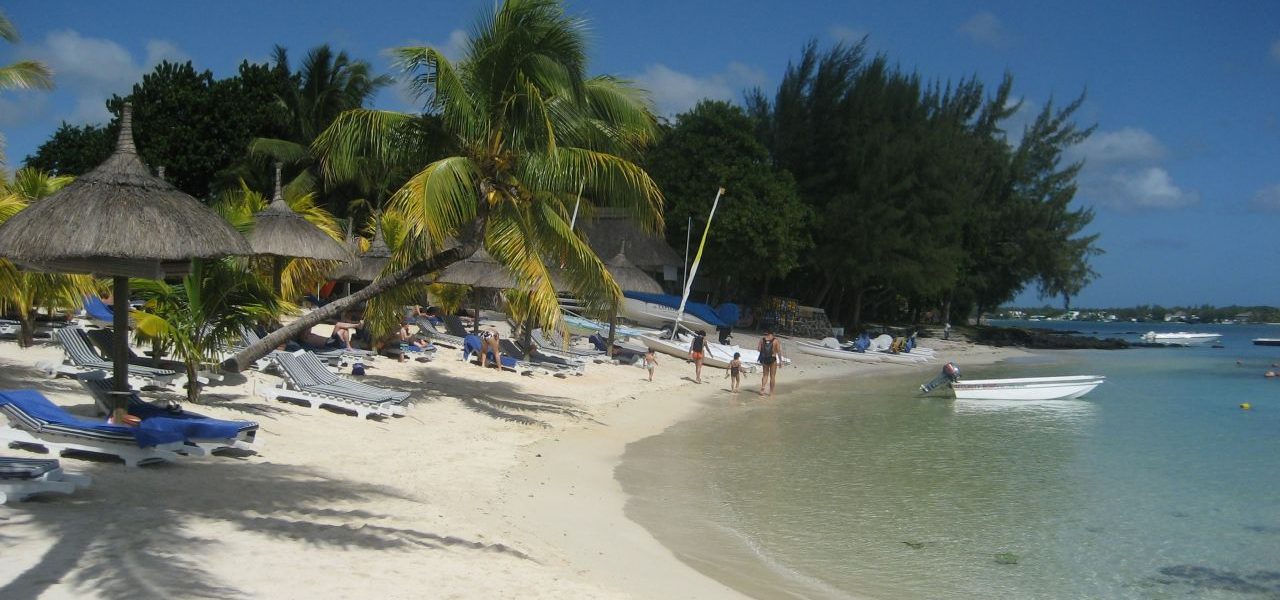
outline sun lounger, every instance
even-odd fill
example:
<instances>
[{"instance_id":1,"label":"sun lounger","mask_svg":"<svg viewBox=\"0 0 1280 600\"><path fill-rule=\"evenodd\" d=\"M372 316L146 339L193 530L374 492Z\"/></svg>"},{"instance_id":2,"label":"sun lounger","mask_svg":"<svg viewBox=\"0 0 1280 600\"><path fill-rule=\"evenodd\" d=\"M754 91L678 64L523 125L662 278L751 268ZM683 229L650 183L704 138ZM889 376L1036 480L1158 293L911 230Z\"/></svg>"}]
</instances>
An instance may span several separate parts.
<instances>
[{"instance_id":1,"label":"sun lounger","mask_svg":"<svg viewBox=\"0 0 1280 600\"><path fill-rule=\"evenodd\" d=\"M114 316L112 308L104 303L102 299L95 295L90 295L85 297L83 305L85 315L83 319L98 327L112 327Z\"/></svg>"},{"instance_id":2,"label":"sun lounger","mask_svg":"<svg viewBox=\"0 0 1280 600\"><path fill-rule=\"evenodd\" d=\"M588 359L602 356L606 353L600 350L592 349L583 349L565 345L562 339L557 335L548 336L541 328L531 331L531 338L538 349L549 355L555 356L559 355L567 358Z\"/></svg>"},{"instance_id":3,"label":"sun lounger","mask_svg":"<svg viewBox=\"0 0 1280 600\"><path fill-rule=\"evenodd\" d=\"M471 335L471 333L457 315L447 315L442 317L442 321L448 334L456 337L465 339L466 336Z\"/></svg>"},{"instance_id":4,"label":"sun lounger","mask_svg":"<svg viewBox=\"0 0 1280 600\"><path fill-rule=\"evenodd\" d=\"M20 329L20 323L16 321L0 319L0 337L9 338L16 337Z\"/></svg>"},{"instance_id":5,"label":"sun lounger","mask_svg":"<svg viewBox=\"0 0 1280 600\"><path fill-rule=\"evenodd\" d=\"M419 332L423 334L433 343L460 348L464 347L464 340L465 336L460 337L443 332L433 323L428 319L423 317L416 320L416 322L419 328Z\"/></svg>"},{"instance_id":6,"label":"sun lounger","mask_svg":"<svg viewBox=\"0 0 1280 600\"><path fill-rule=\"evenodd\" d=\"M36 390L18 390L14 391L0 391L0 412L7 418L7 424L0 426L0 441L10 444L25 444L45 447L49 452L61 454L71 450L118 456L130 467L157 461L173 462L181 454L204 456L204 449L186 445L183 434L144 421L137 427L120 426L74 416L51 402Z\"/></svg>"},{"instance_id":7,"label":"sun lounger","mask_svg":"<svg viewBox=\"0 0 1280 600\"><path fill-rule=\"evenodd\" d=\"M525 354L512 340L504 338L499 340L499 346L505 356L509 356L517 360L519 369L531 369L540 370L555 375L566 375L570 374L581 375L583 371L583 365L572 363L566 359L558 359L554 357L549 357L536 351L531 352L528 359L524 358Z\"/></svg>"},{"instance_id":8,"label":"sun lounger","mask_svg":"<svg viewBox=\"0 0 1280 600\"><path fill-rule=\"evenodd\" d=\"M0 506L11 500L22 501L32 495L42 493L60 493L69 494L81 487L89 487L91 480L90 476L65 473L56 459L39 459L8 457L0 457Z\"/></svg>"},{"instance_id":9,"label":"sun lounger","mask_svg":"<svg viewBox=\"0 0 1280 600\"><path fill-rule=\"evenodd\" d=\"M331 363L344 363L356 360L372 362L377 354L369 350L353 348L325 347L307 345L298 343L298 347L314 354L322 359ZM245 330L243 337L246 348L262 339L254 330Z\"/></svg>"},{"instance_id":10,"label":"sun lounger","mask_svg":"<svg viewBox=\"0 0 1280 600\"><path fill-rule=\"evenodd\" d=\"M96 353L93 348L85 330L78 327L65 327L55 332L55 336L64 347L68 362L56 368L56 373L78 377L87 373L102 371L111 372L114 367L113 363ZM129 369L130 384L139 387L151 385L165 387L174 386L180 375L172 370L130 364Z\"/></svg>"},{"instance_id":11,"label":"sun lounger","mask_svg":"<svg viewBox=\"0 0 1280 600\"><path fill-rule=\"evenodd\" d=\"M143 421L159 418L165 419L165 425L183 434L187 444L197 446L209 453L232 448L241 450L260 451L261 443L256 439L259 426L257 422L214 419L178 408L174 411L145 401L134 391L128 398L127 412ZM93 396L100 412L105 415L110 414L112 409L112 393L113 380L109 378L81 380Z\"/></svg>"},{"instance_id":12,"label":"sun lounger","mask_svg":"<svg viewBox=\"0 0 1280 600\"><path fill-rule=\"evenodd\" d=\"M258 392L267 399L286 400L305 403L314 408L329 406L351 411L363 419L371 415L388 416L403 415L405 411L403 404L411 393L389 390L339 377L333 373L316 357L305 351L291 353L276 353L272 358L280 368L285 380L284 387L269 387Z\"/></svg>"}]
</instances>

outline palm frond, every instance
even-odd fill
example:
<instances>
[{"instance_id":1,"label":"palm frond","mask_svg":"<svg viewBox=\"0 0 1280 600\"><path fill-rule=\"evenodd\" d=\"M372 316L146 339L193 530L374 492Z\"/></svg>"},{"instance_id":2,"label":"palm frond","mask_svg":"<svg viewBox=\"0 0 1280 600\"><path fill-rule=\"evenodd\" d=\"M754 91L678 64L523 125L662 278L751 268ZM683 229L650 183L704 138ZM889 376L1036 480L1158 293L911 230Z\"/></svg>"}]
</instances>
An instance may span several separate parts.
<instances>
[{"instance_id":1,"label":"palm frond","mask_svg":"<svg viewBox=\"0 0 1280 600\"><path fill-rule=\"evenodd\" d=\"M13 63L4 67L0 67L0 90L15 89L50 89L54 87L52 78L53 72L49 67L39 61L27 60Z\"/></svg>"}]
</instances>

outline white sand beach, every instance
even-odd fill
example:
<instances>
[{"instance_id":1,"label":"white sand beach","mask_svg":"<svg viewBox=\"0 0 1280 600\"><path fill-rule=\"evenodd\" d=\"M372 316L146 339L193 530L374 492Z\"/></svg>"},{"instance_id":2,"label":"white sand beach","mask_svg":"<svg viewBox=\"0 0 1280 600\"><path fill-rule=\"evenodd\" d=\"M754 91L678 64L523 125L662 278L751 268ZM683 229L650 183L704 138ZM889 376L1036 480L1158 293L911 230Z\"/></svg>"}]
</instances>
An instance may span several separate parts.
<instances>
[{"instance_id":1,"label":"white sand beach","mask_svg":"<svg viewBox=\"0 0 1280 600\"><path fill-rule=\"evenodd\" d=\"M662 355L654 383L638 367L593 363L582 377L523 376L486 370L458 361L460 353L443 347L432 362L399 362L383 358L369 365L366 382L414 392L406 416L380 422L253 397L251 386L272 384L273 377L252 372L206 388L203 406L188 408L217 418L258 420L265 446L258 455L222 455L130 469L116 461L63 457L64 469L93 476L93 486L69 496L49 495L0 507L0 598L129 598L248 597L293 598L734 598L743 596L685 565L624 514L626 498L612 474L628 443L654 435L708 404L730 398L722 371L708 368L706 385L692 383L693 365ZM49 379L35 368L36 362L61 360L61 347L47 343L25 350L8 340L0 343L0 389L35 388L79 415L92 415L92 399L74 379ZM865 365L790 353L796 364L780 370L778 395L766 402L787 402L787 393L810 380L912 368L931 375L939 366ZM927 339L924 343L967 365L993 362L1021 352ZM747 375L742 395L755 395L759 376ZM10 456L40 456L25 449L0 450Z\"/></svg>"}]
</instances>

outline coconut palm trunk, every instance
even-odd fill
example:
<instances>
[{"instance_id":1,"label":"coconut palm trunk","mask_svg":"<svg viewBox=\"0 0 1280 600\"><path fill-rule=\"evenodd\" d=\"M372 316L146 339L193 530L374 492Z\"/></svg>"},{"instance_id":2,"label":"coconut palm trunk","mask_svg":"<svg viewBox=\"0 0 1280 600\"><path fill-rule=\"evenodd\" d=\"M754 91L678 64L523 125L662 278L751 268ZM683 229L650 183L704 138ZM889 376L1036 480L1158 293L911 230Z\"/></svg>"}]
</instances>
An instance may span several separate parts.
<instances>
[{"instance_id":1,"label":"coconut palm trunk","mask_svg":"<svg viewBox=\"0 0 1280 600\"><path fill-rule=\"evenodd\" d=\"M365 301L421 276L440 270L449 265L467 258L476 253L481 246L479 232L483 227L483 220L478 219L474 224L473 234L464 242L460 239L459 245L436 254L426 260L415 263L408 267L382 277L356 292L303 315L293 322L269 334L223 362L221 367L226 371L239 372L247 368L257 360L316 325L338 316Z\"/></svg>"}]
</instances>

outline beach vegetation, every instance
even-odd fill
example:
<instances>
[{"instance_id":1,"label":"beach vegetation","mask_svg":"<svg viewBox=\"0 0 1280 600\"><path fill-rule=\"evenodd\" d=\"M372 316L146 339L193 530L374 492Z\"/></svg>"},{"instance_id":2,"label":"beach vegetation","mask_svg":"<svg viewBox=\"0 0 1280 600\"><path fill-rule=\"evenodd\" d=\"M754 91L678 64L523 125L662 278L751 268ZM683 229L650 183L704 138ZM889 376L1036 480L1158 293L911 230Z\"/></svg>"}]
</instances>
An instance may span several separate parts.
<instances>
[{"instance_id":1,"label":"beach vegetation","mask_svg":"<svg viewBox=\"0 0 1280 600\"><path fill-rule=\"evenodd\" d=\"M190 273L177 282L137 279L131 280L130 287L143 302L142 308L133 312L137 334L141 341L157 341L185 365L188 380L187 401L198 402L200 390L196 377L202 366L217 364L221 351L243 341L243 331L279 314L278 301L269 284L260 277L246 270L233 257L217 260L196 259L192 261Z\"/></svg>"},{"instance_id":2,"label":"beach vegetation","mask_svg":"<svg viewBox=\"0 0 1280 600\"><path fill-rule=\"evenodd\" d=\"M858 325L868 312L885 319L917 321L924 310L940 309L945 320L954 305L960 315L997 306L1034 283L1044 295L1075 294L1094 276L1088 260L1099 252L1096 236L1083 234L1094 213L1073 205L1079 164L1062 164L1065 149L1087 137L1093 128L1076 126L1072 119L1084 96L1059 108L1050 102L1014 142L1002 128L1020 107L1012 98L1013 78L1007 75L992 91L974 77L954 82L929 82L891 65L885 55L868 56L863 42L837 45L823 52L812 42L788 68L772 99L759 90L747 96L747 109L759 122L758 133L774 161L794 176L801 198L815 213L814 248L785 281L784 289L826 310L833 321Z\"/></svg>"},{"instance_id":3,"label":"beach vegetation","mask_svg":"<svg viewBox=\"0 0 1280 600\"><path fill-rule=\"evenodd\" d=\"M57 309L76 310L83 306L84 297L97 292L96 282L91 276L38 272L22 269L7 260L0 259L0 314L13 314L21 324L18 336L19 346L27 347L33 346L37 317L43 308L48 316L53 317ZM0 175L0 223L4 222L32 202L55 193L73 180L71 176L53 176L39 169L24 168L17 171L11 181Z\"/></svg>"},{"instance_id":4,"label":"beach vegetation","mask_svg":"<svg viewBox=\"0 0 1280 600\"><path fill-rule=\"evenodd\" d=\"M709 100L678 116L645 157L645 164L664 194L668 244L683 248L692 218L694 245L701 236L717 186L727 189L715 215L712 235L708 237L701 271L713 276L715 295L733 298L765 288L770 280L780 280L800 264L801 256L812 247L809 231L814 224L811 206L801 201L791 174L770 161L768 152L756 135L756 125L743 108L726 102Z\"/></svg>"},{"instance_id":5,"label":"beach vegetation","mask_svg":"<svg viewBox=\"0 0 1280 600\"><path fill-rule=\"evenodd\" d=\"M511 272L530 297L532 315L539 326L559 326L559 304L545 257L556 256L564 265L564 275L576 293L588 298L618 297L620 290L585 241L569 227L570 212L579 188L585 202L621 206L646 230L657 231L662 228L662 193L637 160L656 136L656 124L646 94L615 76L588 76L584 21L565 13L560 3L550 0L508 0L483 16L471 32L462 58L452 60L439 48L428 46L401 47L391 51L407 74L426 115L361 109L344 112L315 142L325 178L349 179L372 160L382 164L417 164L413 175L391 196L388 208L405 215L408 237L382 277L360 291L311 312L235 356L227 366L236 370L296 333L405 282L439 270L483 248ZM428 131L422 123L435 122L448 139L436 146L455 151L445 156L404 155L429 144L405 141Z\"/></svg>"}]
</instances>

